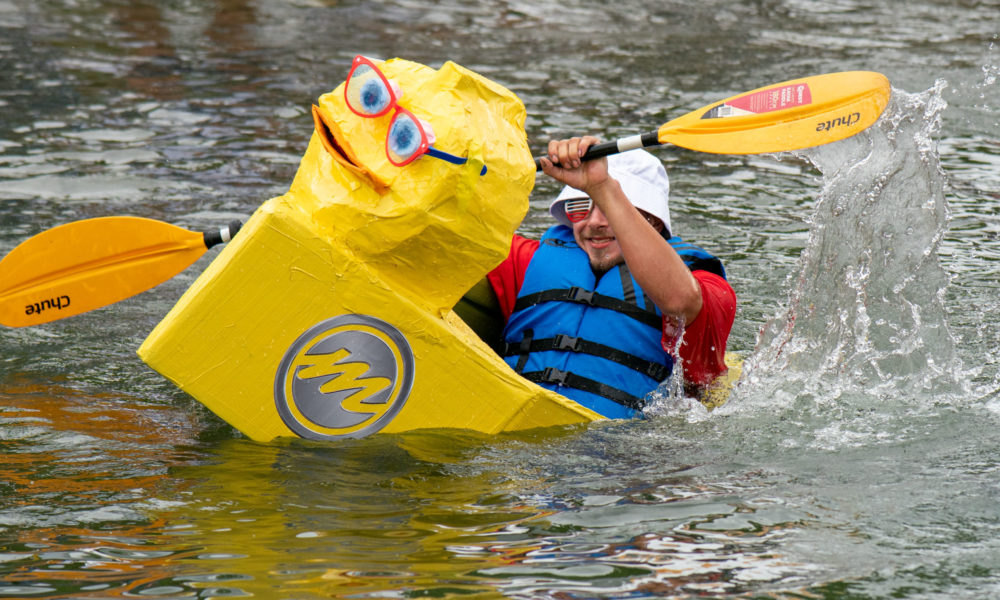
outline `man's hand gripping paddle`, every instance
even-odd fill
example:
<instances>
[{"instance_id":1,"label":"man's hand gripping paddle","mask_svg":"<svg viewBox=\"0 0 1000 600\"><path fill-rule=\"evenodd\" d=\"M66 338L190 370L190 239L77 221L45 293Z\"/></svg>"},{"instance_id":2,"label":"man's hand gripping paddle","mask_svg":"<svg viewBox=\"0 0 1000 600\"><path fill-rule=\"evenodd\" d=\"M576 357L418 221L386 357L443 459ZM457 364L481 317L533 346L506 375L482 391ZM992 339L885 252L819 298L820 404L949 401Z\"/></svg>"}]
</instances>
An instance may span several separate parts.
<instances>
[{"instance_id":1,"label":"man's hand gripping paddle","mask_svg":"<svg viewBox=\"0 0 1000 600\"><path fill-rule=\"evenodd\" d=\"M723 154L759 154L788 151L817 146L844 139L859 133L875 123L887 105L891 94L890 83L884 75L874 72L853 71L820 75L787 81L740 94L698 109L668 122L653 131L591 146L581 158L587 160L638 148L667 144L701 152ZM535 159L536 169L541 170L540 160Z\"/></svg>"}]
</instances>

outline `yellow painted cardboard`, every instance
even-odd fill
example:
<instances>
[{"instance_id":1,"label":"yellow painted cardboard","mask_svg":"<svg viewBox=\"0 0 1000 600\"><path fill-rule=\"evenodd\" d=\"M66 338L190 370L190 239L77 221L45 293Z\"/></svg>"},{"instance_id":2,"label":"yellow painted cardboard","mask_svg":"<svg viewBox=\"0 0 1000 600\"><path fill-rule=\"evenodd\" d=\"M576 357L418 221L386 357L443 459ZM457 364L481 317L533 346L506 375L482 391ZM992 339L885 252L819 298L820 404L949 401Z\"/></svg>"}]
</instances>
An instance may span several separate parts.
<instances>
[{"instance_id":1,"label":"yellow painted cardboard","mask_svg":"<svg viewBox=\"0 0 1000 600\"><path fill-rule=\"evenodd\" d=\"M315 130L288 194L266 202L197 280L142 345L138 353L144 361L252 439L264 441L285 435L329 439L426 428L463 428L489 433L586 422L604 417L519 377L450 310L467 291L507 255L511 236L527 210L535 169L525 138L523 104L507 89L451 62L437 69L398 59L381 63L381 69L403 89L400 105L431 124L436 135L435 148L470 159L462 166L425 156L402 168L389 163L383 146L390 118L363 119L346 108L341 87L321 97L313 110Z\"/></svg>"}]
</instances>

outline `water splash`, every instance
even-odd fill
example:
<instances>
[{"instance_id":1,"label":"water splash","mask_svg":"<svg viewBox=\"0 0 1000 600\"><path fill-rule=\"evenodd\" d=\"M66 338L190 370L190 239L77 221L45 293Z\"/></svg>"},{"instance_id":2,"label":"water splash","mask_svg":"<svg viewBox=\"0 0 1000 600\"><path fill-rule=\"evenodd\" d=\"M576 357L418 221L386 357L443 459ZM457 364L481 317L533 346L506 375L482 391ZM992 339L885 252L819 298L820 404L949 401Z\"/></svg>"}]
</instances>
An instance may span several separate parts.
<instances>
[{"instance_id":1,"label":"water splash","mask_svg":"<svg viewBox=\"0 0 1000 600\"><path fill-rule=\"evenodd\" d=\"M995 94L989 94L989 90L996 85L1000 76L1000 47L996 40L1000 39L1000 34L996 34L988 47L987 56L981 68L983 76L983 80L974 86L979 90L979 99L980 103L975 105L976 108L984 109L988 110L992 108L988 101L988 97L996 98Z\"/></svg>"},{"instance_id":2,"label":"water splash","mask_svg":"<svg viewBox=\"0 0 1000 600\"><path fill-rule=\"evenodd\" d=\"M823 173L823 187L812 216L810 235L795 274L786 307L762 329L755 352L748 359L733 405L790 403L799 398L812 404L836 401L847 396L852 405L896 399L919 404L966 396L968 377L956 352L956 343L945 319L944 295L950 279L938 261L938 250L948 222L949 212L935 139L946 104L942 97L947 84L941 80L920 95L895 90L886 112L875 126L853 138L800 153Z\"/></svg>"}]
</instances>

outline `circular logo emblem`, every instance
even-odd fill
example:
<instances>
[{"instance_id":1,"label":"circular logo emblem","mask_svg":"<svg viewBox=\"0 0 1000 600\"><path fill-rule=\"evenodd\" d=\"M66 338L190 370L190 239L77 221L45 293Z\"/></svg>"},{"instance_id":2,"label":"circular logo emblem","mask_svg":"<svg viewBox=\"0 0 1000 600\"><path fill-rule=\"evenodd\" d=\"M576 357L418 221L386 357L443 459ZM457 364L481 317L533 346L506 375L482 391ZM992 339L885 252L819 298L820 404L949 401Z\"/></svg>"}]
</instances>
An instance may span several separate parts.
<instances>
[{"instance_id":1,"label":"circular logo emblem","mask_svg":"<svg viewBox=\"0 0 1000 600\"><path fill-rule=\"evenodd\" d=\"M275 377L274 392L277 410L285 424L300 437L317 440L364 437L378 431L391 421L403 406L411 390L414 374L414 360L411 348L399 330L384 321L367 315L349 314L325 320L311 327L290 346L281 360Z\"/></svg>"}]
</instances>

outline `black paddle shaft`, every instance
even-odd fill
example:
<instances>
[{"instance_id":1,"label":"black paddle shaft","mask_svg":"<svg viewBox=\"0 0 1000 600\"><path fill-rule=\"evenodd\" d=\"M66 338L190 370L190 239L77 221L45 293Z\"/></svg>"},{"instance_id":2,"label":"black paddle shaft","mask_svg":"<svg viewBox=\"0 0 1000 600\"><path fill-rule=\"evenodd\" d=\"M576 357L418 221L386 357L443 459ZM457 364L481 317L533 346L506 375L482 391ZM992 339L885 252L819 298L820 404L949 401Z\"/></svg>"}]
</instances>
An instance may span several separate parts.
<instances>
[{"instance_id":1,"label":"black paddle shaft","mask_svg":"<svg viewBox=\"0 0 1000 600\"><path fill-rule=\"evenodd\" d=\"M211 248L216 245L230 241L236 234L242 226L242 222L238 220L233 220L226 227L216 230L203 231L204 241L206 248Z\"/></svg>"},{"instance_id":2,"label":"black paddle shaft","mask_svg":"<svg viewBox=\"0 0 1000 600\"><path fill-rule=\"evenodd\" d=\"M660 145L657 129L646 133L619 139L615 141L596 144L588 148L588 149L581 158L584 161L590 160L634 149ZM535 158L536 171L542 171L541 163L539 158Z\"/></svg>"}]
</instances>

